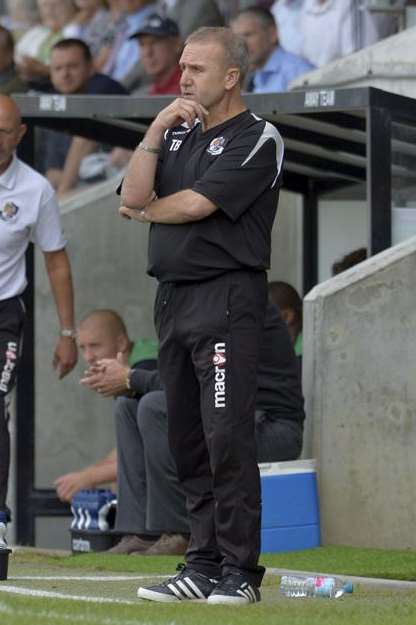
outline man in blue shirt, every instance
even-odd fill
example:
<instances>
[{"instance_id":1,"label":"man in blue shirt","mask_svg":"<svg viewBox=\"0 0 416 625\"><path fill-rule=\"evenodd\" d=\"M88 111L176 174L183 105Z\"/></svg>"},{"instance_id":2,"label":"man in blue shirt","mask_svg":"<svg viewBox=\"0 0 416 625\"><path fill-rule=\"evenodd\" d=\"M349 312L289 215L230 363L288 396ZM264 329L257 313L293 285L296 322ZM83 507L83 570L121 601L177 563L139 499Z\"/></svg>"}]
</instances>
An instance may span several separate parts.
<instances>
[{"instance_id":1,"label":"man in blue shirt","mask_svg":"<svg viewBox=\"0 0 416 625\"><path fill-rule=\"evenodd\" d=\"M106 65L103 70L104 73L109 75L114 79L122 82L140 59L140 51L136 41L129 38L139 30L152 13L157 12L157 4L152 0L124 0L120 3L125 14L125 20L114 43L110 57Z\"/></svg>"},{"instance_id":2,"label":"man in blue shirt","mask_svg":"<svg viewBox=\"0 0 416 625\"><path fill-rule=\"evenodd\" d=\"M283 49L279 44L277 28L273 15L269 10L261 7L253 7L240 11L232 22L231 27L234 32L244 38L248 47L251 73L247 86L247 90L256 93L281 92L287 90L289 83L300 75L313 69L312 65L306 60Z\"/></svg>"}]
</instances>

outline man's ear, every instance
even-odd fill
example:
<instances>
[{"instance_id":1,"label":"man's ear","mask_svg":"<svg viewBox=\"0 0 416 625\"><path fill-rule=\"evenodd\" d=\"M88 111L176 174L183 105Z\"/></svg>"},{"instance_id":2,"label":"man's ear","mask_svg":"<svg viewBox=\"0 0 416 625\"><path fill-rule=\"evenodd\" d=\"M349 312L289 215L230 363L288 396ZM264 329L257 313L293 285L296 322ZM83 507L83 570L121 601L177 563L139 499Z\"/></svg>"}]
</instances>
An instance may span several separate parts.
<instances>
[{"instance_id":1,"label":"man's ear","mask_svg":"<svg viewBox=\"0 0 416 625\"><path fill-rule=\"evenodd\" d=\"M278 29L277 25L273 26L270 26L269 34L270 40L273 44L273 46L274 46L278 45L279 41L278 33Z\"/></svg>"},{"instance_id":2,"label":"man's ear","mask_svg":"<svg viewBox=\"0 0 416 625\"><path fill-rule=\"evenodd\" d=\"M184 46L184 44L181 38L180 37L176 37L174 38L175 46L175 52L177 55L179 61L179 58L183 50Z\"/></svg>"},{"instance_id":3,"label":"man's ear","mask_svg":"<svg viewBox=\"0 0 416 625\"><path fill-rule=\"evenodd\" d=\"M226 90L230 90L234 88L238 83L240 80L240 70L237 68L230 68L227 72L225 79L225 86Z\"/></svg>"},{"instance_id":4,"label":"man's ear","mask_svg":"<svg viewBox=\"0 0 416 625\"><path fill-rule=\"evenodd\" d=\"M124 334L122 334L118 336L117 341L118 350L119 352L128 353L130 345L130 343L128 337Z\"/></svg>"},{"instance_id":5,"label":"man's ear","mask_svg":"<svg viewBox=\"0 0 416 625\"><path fill-rule=\"evenodd\" d=\"M27 125L22 123L20 126L19 131L19 143L27 132Z\"/></svg>"}]
</instances>

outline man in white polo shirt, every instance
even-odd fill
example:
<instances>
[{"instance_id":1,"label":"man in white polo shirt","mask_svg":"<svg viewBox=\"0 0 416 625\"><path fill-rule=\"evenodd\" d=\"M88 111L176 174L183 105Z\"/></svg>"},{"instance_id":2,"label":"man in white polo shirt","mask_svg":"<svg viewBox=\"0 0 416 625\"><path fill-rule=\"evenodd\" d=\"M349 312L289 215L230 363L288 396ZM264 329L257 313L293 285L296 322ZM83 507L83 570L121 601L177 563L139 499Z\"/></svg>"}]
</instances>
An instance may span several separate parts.
<instances>
[{"instance_id":1,"label":"man in white polo shirt","mask_svg":"<svg viewBox=\"0 0 416 625\"><path fill-rule=\"evenodd\" d=\"M22 124L19 109L11 98L1 95L0 100L0 548L5 546L5 528L10 516L6 503L10 455L10 440L7 420L6 397L13 388L16 376L16 369L22 345L22 332L25 314L21 296L26 286L25 253L30 242L37 244L44 253L46 267L59 318L60 332L54 353L53 364L59 378L64 377L76 365L77 355L74 327L73 292L69 260L65 250L66 241L63 236L60 221L59 210L52 187L42 176L15 157L15 151L26 131L26 126Z\"/></svg>"}]
</instances>

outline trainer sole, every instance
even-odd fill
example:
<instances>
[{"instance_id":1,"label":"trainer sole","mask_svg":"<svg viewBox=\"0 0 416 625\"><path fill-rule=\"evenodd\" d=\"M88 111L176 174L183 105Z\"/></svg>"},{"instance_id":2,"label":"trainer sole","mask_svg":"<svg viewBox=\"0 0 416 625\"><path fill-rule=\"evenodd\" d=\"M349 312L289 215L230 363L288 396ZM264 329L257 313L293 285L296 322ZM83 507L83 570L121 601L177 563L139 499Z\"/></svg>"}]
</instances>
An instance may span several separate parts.
<instances>
[{"instance_id":1,"label":"trainer sole","mask_svg":"<svg viewBox=\"0 0 416 625\"><path fill-rule=\"evenodd\" d=\"M223 595L216 595L212 596L208 596L207 603L213 605L248 605L259 602L250 601L246 598L242 597L229 596Z\"/></svg>"},{"instance_id":2,"label":"trainer sole","mask_svg":"<svg viewBox=\"0 0 416 625\"><path fill-rule=\"evenodd\" d=\"M176 596L163 593L156 592L151 590L147 588L139 587L137 594L138 598L150 601L161 602L175 602L175 603L180 601Z\"/></svg>"},{"instance_id":3,"label":"trainer sole","mask_svg":"<svg viewBox=\"0 0 416 625\"><path fill-rule=\"evenodd\" d=\"M207 599L205 598L190 598L188 597L181 599L172 595L161 593L144 588L140 587L137 592L138 598L151 601L158 602L164 602L169 603L173 602L177 603L186 602L192 601L193 603L198 602L202 603L206 603Z\"/></svg>"}]
</instances>

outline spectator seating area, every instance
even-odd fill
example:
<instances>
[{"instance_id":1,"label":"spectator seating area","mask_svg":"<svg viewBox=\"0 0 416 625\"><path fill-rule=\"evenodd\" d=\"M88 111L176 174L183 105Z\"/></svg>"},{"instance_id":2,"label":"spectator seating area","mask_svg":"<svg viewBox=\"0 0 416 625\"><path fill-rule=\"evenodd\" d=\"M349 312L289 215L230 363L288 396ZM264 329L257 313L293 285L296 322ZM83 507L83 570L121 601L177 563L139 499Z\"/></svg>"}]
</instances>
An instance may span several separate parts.
<instances>
[{"instance_id":1,"label":"spectator seating area","mask_svg":"<svg viewBox=\"0 0 416 625\"><path fill-rule=\"evenodd\" d=\"M85 3L74 0L21 0L5 2L0 20L0 93L39 92L71 94L82 93L130 93L144 95L176 94L180 92L180 73L178 62L183 42L192 31L199 27L229 25L247 41L251 68L244 88L252 93L286 91L293 80L298 84L305 74L397 32L399 24L398 13L372 11L356 0L231 0L91 0ZM47 140L48 145L59 146L59 158L39 154L35 167L47 176L62 198L76 188L121 171L128 161L131 153L120 148L112 151L90 141L72 140L56 137ZM86 67L75 70L84 72L84 79L73 81L69 87L62 84L58 74L69 61L59 59L57 71L53 58L55 45L63 39L82 40L91 52L89 72L95 72L94 80L87 80ZM58 171L48 172L48 162L61 162Z\"/></svg>"}]
</instances>

